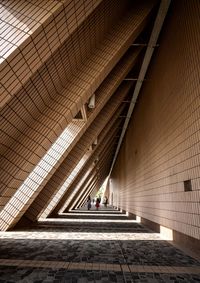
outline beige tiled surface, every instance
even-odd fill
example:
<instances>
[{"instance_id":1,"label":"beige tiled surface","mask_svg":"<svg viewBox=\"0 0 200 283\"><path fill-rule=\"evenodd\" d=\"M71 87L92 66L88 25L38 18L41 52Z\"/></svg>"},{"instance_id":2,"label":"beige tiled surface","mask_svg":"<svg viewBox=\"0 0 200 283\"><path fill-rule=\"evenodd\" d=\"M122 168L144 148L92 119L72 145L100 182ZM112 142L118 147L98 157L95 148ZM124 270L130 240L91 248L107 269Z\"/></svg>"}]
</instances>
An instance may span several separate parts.
<instances>
[{"instance_id":1,"label":"beige tiled surface","mask_svg":"<svg viewBox=\"0 0 200 283\"><path fill-rule=\"evenodd\" d=\"M92 182L91 178L96 179L99 173L99 178L101 178L99 182L97 182L97 189L98 187L98 183L101 182L101 179L104 180L107 171L109 167L108 166L108 160L111 160L111 157L114 152L114 149L112 136L116 135L116 130L114 127L114 131L112 130L108 135L108 136L104 142L102 142L101 147L100 146L94 154L99 156L99 161L97 166L91 168L89 172L88 168L95 160L95 156L89 160L84 169L84 170L83 174L87 175L86 180L82 184L82 179L84 175L77 178L76 184L78 181L77 187L76 187L75 188L73 183L71 187L69 187L69 191L67 191L65 195L58 204L54 210L53 213L58 213L59 209L65 210L66 209L73 208L78 204L76 203L82 204L82 202L86 200L87 194L87 192L91 190L91 189L88 185L88 180L90 184ZM96 188L94 191L90 193L92 198L93 197L94 197L96 193ZM68 200L69 194L71 198L72 197L71 201ZM75 190L77 188L76 192ZM64 201L67 200L66 202Z\"/></svg>"},{"instance_id":2,"label":"beige tiled surface","mask_svg":"<svg viewBox=\"0 0 200 283\"><path fill-rule=\"evenodd\" d=\"M124 86L126 87L116 94L114 99L113 97L111 102L106 105L101 113L96 118L88 129L79 140L77 144L71 151L66 159L62 162L62 166L60 166L53 176L50 181L44 188L44 189L36 199L35 202L30 209L26 214L26 216L34 220L34 215L36 216L42 212L37 210L38 203L45 209L51 200L55 195L69 176L73 169L78 164L79 158L83 157L83 155L87 153L92 140L93 140L98 136L109 121L117 109L129 90L129 86ZM52 204L49 210L49 214L52 210Z\"/></svg>"},{"instance_id":3,"label":"beige tiled surface","mask_svg":"<svg viewBox=\"0 0 200 283\"><path fill-rule=\"evenodd\" d=\"M17 2L12 0L1 3L2 26L3 34L2 32L3 41L1 53L2 58L1 62L3 66L2 69L5 74L6 72L5 83L9 81L8 87L5 88L1 102L1 106L8 102L9 98L14 95L27 80L51 55L72 33L91 13L100 3L102 1L94 1L90 0L81 5L76 5L76 1L63 1L63 3L56 1L47 1L39 1L32 3L25 1L21 1ZM19 64L22 62L22 56L24 57L23 66Z\"/></svg>"},{"instance_id":4,"label":"beige tiled surface","mask_svg":"<svg viewBox=\"0 0 200 283\"><path fill-rule=\"evenodd\" d=\"M74 0L66 1L51 1L48 6L46 1L27 2L10 0L2 4L0 8L4 16L2 19L4 27L3 34L5 40L13 45L15 50L10 54L3 55L3 61L1 65L1 80L3 87L1 105L1 160L0 165L1 195L0 200L1 218L0 225L3 230L7 229L15 224L35 200L31 208L31 218L36 217L44 207L44 199L51 196L42 193L43 189L54 173L61 165L69 174L79 161L85 150L85 146L77 146L75 151L68 158L68 166L64 160L111 96L133 65L139 50L127 53L123 60L120 60L130 46L145 26L150 12L154 4L154 0L129 6L129 1L97 1L89 0L82 2ZM97 90L97 106L91 115L88 112L88 123L79 127L71 122L81 108ZM72 141L69 136L66 153L55 161L56 151L52 156L49 151L53 143L60 137L66 127L71 127L74 136ZM108 171L109 162L106 163L96 182L96 186L101 183ZM22 38L21 42L15 42L12 36L13 32ZM113 112L108 109L107 118L112 116ZM60 174L57 174L55 184L59 183ZM100 130L96 124L94 131L98 134ZM42 167L39 172L37 166ZM110 78L106 79L110 72ZM44 158L48 161L44 164ZM120 63L112 70L119 61Z\"/></svg>"},{"instance_id":5,"label":"beige tiled surface","mask_svg":"<svg viewBox=\"0 0 200 283\"><path fill-rule=\"evenodd\" d=\"M88 168L95 168L96 171L97 165L96 167L94 163L95 159L95 156L99 155L99 159L104 159L107 154L105 156L105 152L103 152L103 148L104 149L106 144L112 140L113 142L113 136L115 136L117 132L117 126L118 128L120 122L116 121L119 115L118 111L116 112L114 116L111 123L105 127L101 133L102 134L98 136L98 143L97 145L92 152L92 153L85 162L84 165L79 171L75 179L72 180L67 189L63 190L62 187L52 199L49 209L46 211L47 215L45 216L49 216L49 211L52 212L52 209L56 214L63 205L68 197L72 198L75 193L76 195L76 188L75 183L78 185L77 183L81 181L82 183L82 179L87 172L88 175ZM78 175L81 174L80 176Z\"/></svg>"},{"instance_id":6,"label":"beige tiled surface","mask_svg":"<svg viewBox=\"0 0 200 283\"><path fill-rule=\"evenodd\" d=\"M95 135L97 137L100 130L92 123L94 119L102 109L106 102L111 103L107 101L119 84L120 78L125 76L137 57L139 51L136 50L135 55L131 54L123 59L109 75L106 80L106 81L102 83L99 89L95 92L96 98L96 105L95 112L93 111L88 118L87 122L79 132L79 136L75 139L73 143L71 141L71 148L80 138L81 134L87 136L87 140L91 143L91 141L95 139ZM57 198L53 199L56 193L59 189L63 182L66 182L66 177L72 172L73 166L69 166L65 170L65 177L62 172L63 178L61 185L58 183L59 177L58 178L59 171L55 172L55 178L52 173L49 177L49 181L43 190L45 191L45 196L41 193L38 198L36 198L30 210L33 214L34 207L34 203L43 203L43 211L52 199L54 206L60 199ZM76 154L73 153L80 152L80 144L76 144L78 145L74 148L72 153L69 153L71 151L67 151L63 154L63 158L62 162L59 162L60 166L61 166L60 171L63 172L63 162L67 156L66 163L71 154L74 155L79 155L79 157L84 154L87 150L89 146L87 145L80 155L80 153ZM88 138L87 129L91 125L93 125L93 128L96 128L96 134L90 134L91 138L92 139ZM48 202L48 187L52 191L53 189L53 197L51 191L49 195L51 199ZM118 94L116 92L116 100L120 103L119 97L117 98ZM103 117L106 113L100 115ZM128 90L127 86L123 86ZM52 179L55 180L52 184ZM35 213L37 216L37 209ZM98 118L100 120L103 118ZM78 162L78 159L75 161Z\"/></svg>"},{"instance_id":7,"label":"beige tiled surface","mask_svg":"<svg viewBox=\"0 0 200 283\"><path fill-rule=\"evenodd\" d=\"M111 176L111 185L114 196L114 205L159 224L197 239L200 239L200 137L200 113L199 108L200 102L199 89L199 51L200 47L199 34L200 27L198 17L200 6L200 1L182 1L180 6L176 1L171 6L171 17L166 20L164 32L160 39L158 51L155 55L145 83L136 109L127 133L120 153ZM192 191L184 191L184 180L191 180Z\"/></svg>"},{"instance_id":8,"label":"beige tiled surface","mask_svg":"<svg viewBox=\"0 0 200 283\"><path fill-rule=\"evenodd\" d=\"M7 229L16 223L25 212L46 184L52 174L58 167L57 163L52 166L54 157L48 155L49 173L43 172L47 169L42 167L44 178L34 173L37 164L40 164L45 156L49 154L49 149L69 124L80 109L94 93L127 50L133 41L145 26L147 17L153 6L152 2L136 4L132 9L126 10L129 1L114 1L106 0L102 2L89 0L81 2L73 1L51 2L52 6L47 7L46 2L36 2L32 5L21 1L19 6L13 1L7 2L3 9L8 10L7 3L11 12L25 21L29 18L27 16L31 10L28 26L33 29L33 33L10 55L6 59L1 65L2 84L4 89L1 114L1 130L2 140L0 169L1 187L0 207L2 211L1 218L1 229ZM114 91L132 64L127 60L130 55L121 62L121 68L125 63L127 67L126 72L120 72L117 76L116 69L112 75L116 75L113 90ZM43 206L43 195L36 204L36 216L39 207ZM74 157L75 163L79 162L79 157L83 152L83 148L80 148L80 153ZM112 92L108 82L107 95L111 96ZM99 99L102 108L106 100ZM103 172L98 183L105 177ZM13 27L7 18L7 24ZM78 133L80 138L84 131ZM60 165L64 160L60 158ZM68 31L63 35L63 30ZM37 180L33 180L33 174Z\"/></svg>"}]
</instances>

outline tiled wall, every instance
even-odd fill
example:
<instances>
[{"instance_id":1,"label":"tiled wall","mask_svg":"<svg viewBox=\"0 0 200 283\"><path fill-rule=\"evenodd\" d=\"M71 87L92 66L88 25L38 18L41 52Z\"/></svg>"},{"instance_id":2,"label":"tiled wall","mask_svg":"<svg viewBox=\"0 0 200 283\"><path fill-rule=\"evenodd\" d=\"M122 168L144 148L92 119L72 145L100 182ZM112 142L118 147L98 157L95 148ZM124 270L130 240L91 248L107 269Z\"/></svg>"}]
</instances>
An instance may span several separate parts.
<instances>
[{"instance_id":1,"label":"tiled wall","mask_svg":"<svg viewBox=\"0 0 200 283\"><path fill-rule=\"evenodd\" d=\"M75 0L57 1L50 1L51 5L46 5L46 1L31 2L11 0L1 4L0 8L4 15L3 22L5 43L1 65L2 98L1 103L1 150L0 175L1 185L0 208L1 212L0 219L0 229L5 230L14 225L30 206L56 170L63 162L75 144L87 128L83 122L74 123L73 119L79 111L102 83L146 25L155 3L154 0L134 3L130 5L130 1L111 0L97 1L92 0L82 1ZM118 75L114 74L119 81L113 83L113 89L117 87L132 63L126 62L126 71ZM23 39L20 41L13 41L10 33L6 34L6 29L12 33L12 28L19 30L15 34ZM11 53L6 53L6 42L10 42L14 47ZM79 157L85 154L80 146L80 155L76 153L76 165L80 161ZM36 201L35 216L41 203ZM100 98L101 107L105 106L105 102ZM67 129L73 136L65 135ZM71 170L74 163L67 169ZM23 26L27 24L27 31ZM98 133L98 124L95 129ZM112 116L112 111L107 114ZM44 197L41 193L40 200ZM63 150L63 141L65 145Z\"/></svg>"},{"instance_id":2,"label":"tiled wall","mask_svg":"<svg viewBox=\"0 0 200 283\"><path fill-rule=\"evenodd\" d=\"M94 10L101 2L100 0L95 1L91 0L85 1L80 6L80 1L75 0L67 1L45 1L43 0L35 2L19 1L9 0L11 1L4 1L0 4L2 25L2 43L1 56L2 82L4 85L1 97L0 104L2 106L9 100L38 69L67 38L69 38L72 34L81 24ZM110 9L108 1L107 2L106 10L110 13ZM97 38L93 37L93 41Z\"/></svg>"},{"instance_id":3,"label":"tiled wall","mask_svg":"<svg viewBox=\"0 0 200 283\"><path fill-rule=\"evenodd\" d=\"M101 159L105 160L104 159L108 160L108 158L104 151L105 151L105 146L109 143L111 139L114 144L115 139L115 132L119 130L118 127L119 126L121 122L118 118L119 114L123 110L123 106L122 105L115 113L112 118L112 121L109 122L103 130L98 137L98 143L94 150L94 153L88 161L77 177L67 190L66 189L65 193L60 200L56 204L56 206L53 211L54 214L58 213L60 209L64 210L64 209L68 208L69 205L72 199L76 199L78 202L80 190L81 192L89 176L90 178L90 174L92 170L96 170L97 171L97 167L99 167L99 161L98 163L95 161L98 157L98 161ZM98 173L99 171L101 174L101 170L98 169ZM70 197L71 200L69 200L69 195Z\"/></svg>"},{"instance_id":4,"label":"tiled wall","mask_svg":"<svg viewBox=\"0 0 200 283\"><path fill-rule=\"evenodd\" d=\"M39 195L34 201L33 205L29 209L26 214L30 219L34 220L47 207L49 203L58 191L62 189L63 184L70 175L72 171L77 165L80 159L86 154L91 143L93 141L98 137L100 133L109 121L112 116L119 106L122 101L126 95L131 85L126 85L120 89L99 114L88 129L82 136L79 140L75 147L74 147L50 180ZM59 201L56 198L53 203L48 209L50 214L53 205ZM68 179L69 184L72 183Z\"/></svg>"},{"instance_id":5,"label":"tiled wall","mask_svg":"<svg viewBox=\"0 0 200 283\"><path fill-rule=\"evenodd\" d=\"M40 68L20 90L13 98L1 111L2 148L3 156L1 165L3 171L1 175L2 185L1 192L4 188L11 191L15 189L26 174L27 171L31 171L36 163L44 154L51 144L65 128L67 124L76 114L81 107L82 99L86 100L99 82L94 82L94 71L88 74L87 67L83 64L79 66L79 74L77 70L78 59L74 62L70 62L73 58L79 58L79 64L81 60L82 51L88 50L86 43L81 47L79 43L83 42L83 38L87 38L87 41L90 46L89 52L91 53L97 41L95 34L90 36L90 26L96 18L97 23L104 15L104 7L102 7L102 14L98 12L98 16L94 13L88 18L84 26L84 32L82 32L82 38L77 37L77 34L73 34L64 44L60 46L49 60L44 64ZM91 65L91 61L87 61L90 66L90 70L94 66L97 70L105 68L99 61L98 56L94 56L92 60L97 62ZM71 81L66 84L66 80L70 78L76 69L76 74L72 84ZM5 198L3 204L9 199L9 193L7 193L7 199ZM90 80L93 87L88 90ZM87 54L83 53L84 58L88 58ZM24 60L17 59L20 63ZM6 83L1 80L6 88ZM8 73L4 78L8 79ZM98 36L102 38L99 31ZM25 144L29 144L28 149ZM7 171L8 166L11 170Z\"/></svg>"},{"instance_id":6,"label":"tiled wall","mask_svg":"<svg viewBox=\"0 0 200 283\"><path fill-rule=\"evenodd\" d=\"M116 66L108 76L106 79L95 92L96 102L95 111L88 113L88 117L87 122L83 125L82 129L79 129L78 134L74 140L70 142L70 147L63 154L59 164L56 169L60 166L63 167L63 162L68 156L70 151L79 139L82 134L83 134L93 121L102 108L104 107L106 102L108 102L109 97L112 95L119 85L121 80L127 75L131 68L134 64L137 58L140 53L140 49L136 49L135 51L129 50L120 62ZM57 192L60 187L60 181L58 177L56 177L57 173L56 172L54 177L52 172L49 177L48 183L45 187L43 182L44 189L44 194L40 193L39 197L35 199L33 204L31 210L34 210L34 204L38 207L38 203L40 203L40 208L42 209L46 208L42 206L48 206L48 203L53 197ZM63 170L63 168L60 169L62 173L62 179L65 184L65 186L61 188L63 192L64 187L66 187L67 183L65 179L69 175L75 165L69 166ZM76 164L80 160L76 157L80 157L80 146L73 152L78 152L75 154L76 158ZM72 164L70 158L67 162ZM37 215L37 208L34 215ZM38 190L38 194L43 186ZM53 200L54 203L59 200ZM50 190L47 189L49 186ZM55 177L55 181L53 181ZM98 129L95 130L98 131Z\"/></svg>"},{"instance_id":7,"label":"tiled wall","mask_svg":"<svg viewBox=\"0 0 200 283\"><path fill-rule=\"evenodd\" d=\"M111 138L110 138L104 146L100 155L104 157L98 164L98 169L94 168L99 172L91 172L89 176L89 178L91 178L95 179L96 176L98 176L101 184L105 179L107 177L107 173L109 170L112 162L112 158L115 152L115 144L114 146L115 139ZM81 186L77 194L75 194L71 202L63 207L64 208L65 208L67 212L69 209L73 209L78 207L85 203L88 195L89 193L91 196L91 198L93 198L98 190L98 184L97 182L96 190L92 191L90 186L87 186L87 182ZM89 182L91 185L91 180Z\"/></svg>"},{"instance_id":8,"label":"tiled wall","mask_svg":"<svg viewBox=\"0 0 200 283\"><path fill-rule=\"evenodd\" d=\"M200 80L200 23L199 18L200 2L196 0L190 1L184 0L172 2L155 54L130 123L119 155L110 179L110 194L114 194L114 205L161 225L180 232L200 240ZM186 180L191 180L191 191L185 182Z\"/></svg>"}]
</instances>

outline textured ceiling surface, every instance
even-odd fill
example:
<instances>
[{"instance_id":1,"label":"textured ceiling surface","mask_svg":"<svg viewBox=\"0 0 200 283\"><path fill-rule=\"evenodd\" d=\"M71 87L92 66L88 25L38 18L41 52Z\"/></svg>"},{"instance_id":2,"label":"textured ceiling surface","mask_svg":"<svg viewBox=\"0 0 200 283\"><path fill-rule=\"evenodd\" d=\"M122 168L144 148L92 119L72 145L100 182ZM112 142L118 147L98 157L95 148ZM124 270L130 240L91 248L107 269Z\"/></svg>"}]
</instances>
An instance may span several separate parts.
<instances>
[{"instance_id":1,"label":"textured ceiling surface","mask_svg":"<svg viewBox=\"0 0 200 283\"><path fill-rule=\"evenodd\" d=\"M88 194L94 196L109 172L137 78L157 9L158 1L104 0L22 1L7 0L0 5L2 32L0 66L1 90L0 103L1 145L0 178L1 182L0 195L0 230L6 230L12 228L21 220L35 221L40 218L44 218L83 204Z\"/></svg>"}]
</instances>

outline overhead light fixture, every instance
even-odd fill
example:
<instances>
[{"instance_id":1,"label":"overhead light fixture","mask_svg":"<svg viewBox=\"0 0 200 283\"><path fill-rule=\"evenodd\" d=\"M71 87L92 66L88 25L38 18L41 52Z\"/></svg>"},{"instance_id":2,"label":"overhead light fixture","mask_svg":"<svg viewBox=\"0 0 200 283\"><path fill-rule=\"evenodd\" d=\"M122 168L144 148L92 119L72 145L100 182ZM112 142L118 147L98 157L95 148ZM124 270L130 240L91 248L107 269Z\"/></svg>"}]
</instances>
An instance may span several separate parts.
<instances>
[{"instance_id":1,"label":"overhead light fixture","mask_svg":"<svg viewBox=\"0 0 200 283\"><path fill-rule=\"evenodd\" d=\"M95 94L93 94L90 98L88 104L88 108L92 109L95 108Z\"/></svg>"},{"instance_id":2,"label":"overhead light fixture","mask_svg":"<svg viewBox=\"0 0 200 283\"><path fill-rule=\"evenodd\" d=\"M98 141L97 137L93 143L95 145L97 145Z\"/></svg>"}]
</instances>

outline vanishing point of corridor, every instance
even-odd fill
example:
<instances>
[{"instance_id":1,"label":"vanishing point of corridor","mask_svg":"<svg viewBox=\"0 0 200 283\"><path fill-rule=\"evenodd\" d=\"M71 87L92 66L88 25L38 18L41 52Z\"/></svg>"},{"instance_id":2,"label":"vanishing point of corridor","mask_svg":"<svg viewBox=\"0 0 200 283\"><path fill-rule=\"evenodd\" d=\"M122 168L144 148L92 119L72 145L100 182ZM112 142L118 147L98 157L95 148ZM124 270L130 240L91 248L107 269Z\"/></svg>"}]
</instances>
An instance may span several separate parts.
<instances>
[{"instance_id":1,"label":"vanishing point of corridor","mask_svg":"<svg viewBox=\"0 0 200 283\"><path fill-rule=\"evenodd\" d=\"M2 232L0 236L1 238L0 255L0 283L13 283L17 282L26 283L32 282L37 283L104 283L115 282L119 283L144 282L152 283L163 282L173 283L184 282L200 282L200 262L197 257L193 257L174 246L170 242L163 239L159 233L155 233L142 225L132 216L128 216L124 213L110 207L106 208L102 206L98 212L93 205L92 209L88 211L84 208L60 215L59 218L53 219L49 218L39 222L37 226L33 226L22 230Z\"/></svg>"}]
</instances>

